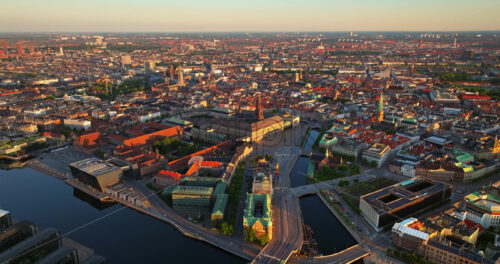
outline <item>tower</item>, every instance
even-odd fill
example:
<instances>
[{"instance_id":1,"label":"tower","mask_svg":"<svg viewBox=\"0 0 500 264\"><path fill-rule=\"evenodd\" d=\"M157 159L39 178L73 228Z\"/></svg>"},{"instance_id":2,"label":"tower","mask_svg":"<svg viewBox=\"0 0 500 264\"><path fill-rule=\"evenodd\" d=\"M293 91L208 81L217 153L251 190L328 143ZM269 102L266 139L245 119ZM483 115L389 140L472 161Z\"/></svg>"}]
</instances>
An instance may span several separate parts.
<instances>
[{"instance_id":1,"label":"tower","mask_svg":"<svg viewBox=\"0 0 500 264\"><path fill-rule=\"evenodd\" d=\"M383 95L381 91L379 98L378 105L377 104L378 111L377 109L378 119L377 117L378 122L382 122L384 119L383 102Z\"/></svg>"},{"instance_id":2,"label":"tower","mask_svg":"<svg viewBox=\"0 0 500 264\"><path fill-rule=\"evenodd\" d=\"M19 55L23 55L24 53L24 49L23 44L20 40L18 43L17 41L17 51Z\"/></svg>"},{"instance_id":3,"label":"tower","mask_svg":"<svg viewBox=\"0 0 500 264\"><path fill-rule=\"evenodd\" d=\"M300 76L299 72L295 72L295 82L299 82L300 80Z\"/></svg>"},{"instance_id":4,"label":"tower","mask_svg":"<svg viewBox=\"0 0 500 264\"><path fill-rule=\"evenodd\" d=\"M256 110L256 114L258 118L258 120L263 120L264 118L262 105L260 93L257 97Z\"/></svg>"},{"instance_id":5,"label":"tower","mask_svg":"<svg viewBox=\"0 0 500 264\"><path fill-rule=\"evenodd\" d=\"M8 50L8 48L6 40L1 40L2 46L2 48L4 52L4 54L7 54Z\"/></svg>"},{"instance_id":6,"label":"tower","mask_svg":"<svg viewBox=\"0 0 500 264\"><path fill-rule=\"evenodd\" d=\"M62 56L64 55L64 51L62 46L60 46L59 49L59 55Z\"/></svg>"},{"instance_id":7,"label":"tower","mask_svg":"<svg viewBox=\"0 0 500 264\"><path fill-rule=\"evenodd\" d=\"M179 66L178 69L178 85L182 87L183 85L184 87L184 83L183 72L182 67Z\"/></svg>"},{"instance_id":8,"label":"tower","mask_svg":"<svg viewBox=\"0 0 500 264\"><path fill-rule=\"evenodd\" d=\"M457 41L455 37L454 40L453 48L457 48Z\"/></svg>"},{"instance_id":9,"label":"tower","mask_svg":"<svg viewBox=\"0 0 500 264\"><path fill-rule=\"evenodd\" d=\"M419 40L419 46L418 46L420 49L423 48L423 40L421 37Z\"/></svg>"},{"instance_id":10,"label":"tower","mask_svg":"<svg viewBox=\"0 0 500 264\"><path fill-rule=\"evenodd\" d=\"M35 52L35 48L33 44L30 44L28 47L29 54L34 54Z\"/></svg>"},{"instance_id":11,"label":"tower","mask_svg":"<svg viewBox=\"0 0 500 264\"><path fill-rule=\"evenodd\" d=\"M493 154L500 153L500 142L497 135L496 134L494 141L494 145L492 151Z\"/></svg>"},{"instance_id":12,"label":"tower","mask_svg":"<svg viewBox=\"0 0 500 264\"><path fill-rule=\"evenodd\" d=\"M172 78L173 78L175 74L174 67L175 66L171 65L169 67L169 77Z\"/></svg>"}]
</instances>

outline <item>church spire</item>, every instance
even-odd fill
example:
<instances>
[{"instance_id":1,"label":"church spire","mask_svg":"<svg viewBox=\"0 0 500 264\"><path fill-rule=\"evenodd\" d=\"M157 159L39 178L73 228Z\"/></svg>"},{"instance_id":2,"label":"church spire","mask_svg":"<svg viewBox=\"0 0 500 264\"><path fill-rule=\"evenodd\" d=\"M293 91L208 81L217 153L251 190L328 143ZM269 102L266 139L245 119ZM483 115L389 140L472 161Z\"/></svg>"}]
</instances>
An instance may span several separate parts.
<instances>
[{"instance_id":1,"label":"church spire","mask_svg":"<svg viewBox=\"0 0 500 264\"><path fill-rule=\"evenodd\" d=\"M377 109L378 115L378 121L381 122L384 120L383 102L383 93L381 92L379 97L378 106L377 104L378 111Z\"/></svg>"}]
</instances>

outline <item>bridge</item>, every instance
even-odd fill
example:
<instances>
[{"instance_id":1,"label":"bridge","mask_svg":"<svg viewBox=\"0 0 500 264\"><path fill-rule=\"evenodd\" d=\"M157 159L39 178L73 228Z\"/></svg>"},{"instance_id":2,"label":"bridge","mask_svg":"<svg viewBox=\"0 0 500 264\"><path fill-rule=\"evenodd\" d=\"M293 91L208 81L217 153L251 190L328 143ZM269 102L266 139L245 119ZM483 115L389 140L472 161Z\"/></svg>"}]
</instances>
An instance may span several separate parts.
<instances>
[{"instance_id":1,"label":"bridge","mask_svg":"<svg viewBox=\"0 0 500 264\"><path fill-rule=\"evenodd\" d=\"M369 255L369 252L370 251L359 245L355 245L351 247L339 252L330 255L324 256L319 256L308 258L300 258L298 257L290 259L287 263L296 264L309 264L326 263L324 264L331 263L343 263L347 264L349 263L353 263Z\"/></svg>"},{"instance_id":2,"label":"bridge","mask_svg":"<svg viewBox=\"0 0 500 264\"><path fill-rule=\"evenodd\" d=\"M311 150L307 151L309 150L302 150L300 156L303 157L311 157L312 153L312 152Z\"/></svg>"}]
</instances>

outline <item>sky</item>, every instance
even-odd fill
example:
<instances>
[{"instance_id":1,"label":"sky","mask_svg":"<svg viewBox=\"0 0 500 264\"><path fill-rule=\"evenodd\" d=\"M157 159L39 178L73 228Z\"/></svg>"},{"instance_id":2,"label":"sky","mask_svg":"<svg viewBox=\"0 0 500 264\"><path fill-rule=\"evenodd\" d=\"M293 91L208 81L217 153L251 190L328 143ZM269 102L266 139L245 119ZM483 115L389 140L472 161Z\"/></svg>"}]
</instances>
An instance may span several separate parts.
<instances>
[{"instance_id":1,"label":"sky","mask_svg":"<svg viewBox=\"0 0 500 264\"><path fill-rule=\"evenodd\" d=\"M242 32L261 31L431 31L475 31L500 30L500 1L496 0L253 0L249 1L237 0L59 0L0 0L0 32L192 32L215 31L238 31Z\"/></svg>"}]
</instances>

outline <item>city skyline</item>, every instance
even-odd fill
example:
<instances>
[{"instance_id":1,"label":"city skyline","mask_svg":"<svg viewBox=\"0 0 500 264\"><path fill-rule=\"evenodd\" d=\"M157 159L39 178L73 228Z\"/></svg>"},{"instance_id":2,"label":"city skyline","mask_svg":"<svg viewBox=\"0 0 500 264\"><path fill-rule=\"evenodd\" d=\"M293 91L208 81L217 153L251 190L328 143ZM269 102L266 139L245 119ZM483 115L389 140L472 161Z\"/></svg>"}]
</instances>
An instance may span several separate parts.
<instances>
[{"instance_id":1,"label":"city skyline","mask_svg":"<svg viewBox=\"0 0 500 264\"><path fill-rule=\"evenodd\" d=\"M407 2L390 0L376 1L353 1L349 2L316 0L312 1L259 1L233 3L227 0L205 1L196 0L168 3L156 0L122 2L114 0L103 2L94 0L65 2L58 0L40 2L31 0L10 3L0 11L0 23L10 27L0 29L0 32L239 32L245 32L346 31L491 31L500 30L500 20L495 11L500 9L500 2L486 0L474 1L449 1L443 0L433 1Z\"/></svg>"}]
</instances>

